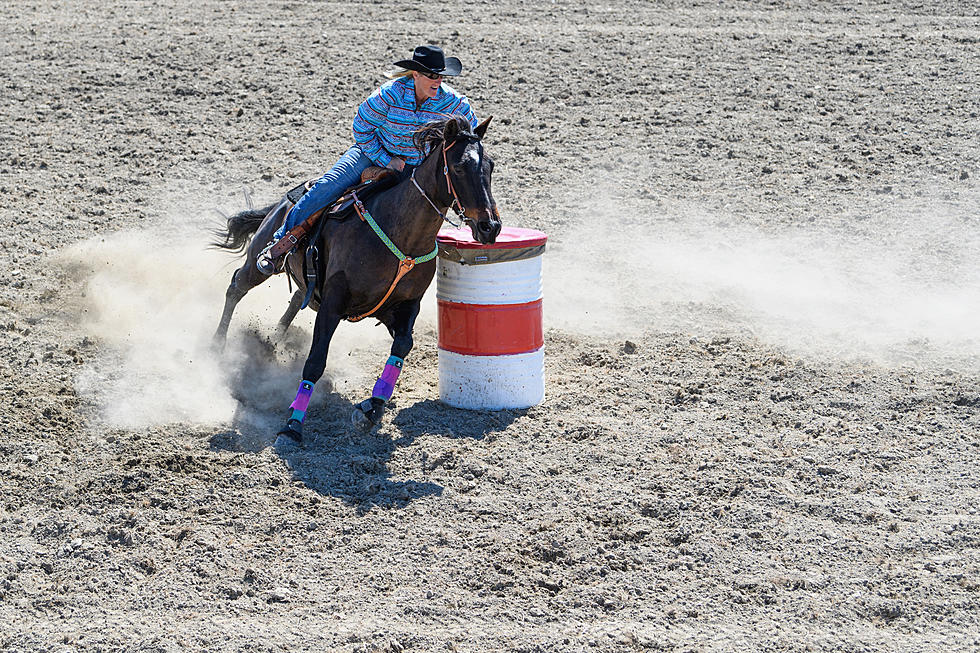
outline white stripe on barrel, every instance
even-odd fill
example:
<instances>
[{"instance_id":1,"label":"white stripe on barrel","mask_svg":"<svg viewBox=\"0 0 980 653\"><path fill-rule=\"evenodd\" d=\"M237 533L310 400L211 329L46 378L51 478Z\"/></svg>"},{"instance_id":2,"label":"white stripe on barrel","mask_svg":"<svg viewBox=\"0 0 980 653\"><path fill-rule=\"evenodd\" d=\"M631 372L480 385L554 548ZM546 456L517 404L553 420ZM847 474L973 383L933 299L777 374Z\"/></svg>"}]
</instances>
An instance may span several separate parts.
<instances>
[{"instance_id":1,"label":"white stripe on barrel","mask_svg":"<svg viewBox=\"0 0 980 653\"><path fill-rule=\"evenodd\" d=\"M542 258L547 236L539 231L504 226L494 245L483 245L473 240L469 229L443 229L438 236L439 250L437 292L439 312L439 390L441 400L452 406L469 409L491 409L526 408L540 403L544 397L542 306Z\"/></svg>"}]
</instances>

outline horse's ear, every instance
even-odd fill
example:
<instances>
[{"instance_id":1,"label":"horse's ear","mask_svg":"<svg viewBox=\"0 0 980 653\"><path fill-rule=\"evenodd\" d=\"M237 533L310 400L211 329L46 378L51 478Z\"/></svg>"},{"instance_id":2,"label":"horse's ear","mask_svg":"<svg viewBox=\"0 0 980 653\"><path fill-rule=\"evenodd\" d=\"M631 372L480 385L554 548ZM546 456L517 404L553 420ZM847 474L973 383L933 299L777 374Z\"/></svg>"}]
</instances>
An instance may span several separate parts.
<instances>
[{"instance_id":1,"label":"horse's ear","mask_svg":"<svg viewBox=\"0 0 980 653\"><path fill-rule=\"evenodd\" d=\"M478 125L474 130L476 134L481 140L483 139L489 124L492 121L493 117L492 115Z\"/></svg>"},{"instance_id":2,"label":"horse's ear","mask_svg":"<svg viewBox=\"0 0 980 653\"><path fill-rule=\"evenodd\" d=\"M460 131L458 122L454 119L449 119L445 125L443 135L444 141L451 142L456 138Z\"/></svg>"}]
</instances>

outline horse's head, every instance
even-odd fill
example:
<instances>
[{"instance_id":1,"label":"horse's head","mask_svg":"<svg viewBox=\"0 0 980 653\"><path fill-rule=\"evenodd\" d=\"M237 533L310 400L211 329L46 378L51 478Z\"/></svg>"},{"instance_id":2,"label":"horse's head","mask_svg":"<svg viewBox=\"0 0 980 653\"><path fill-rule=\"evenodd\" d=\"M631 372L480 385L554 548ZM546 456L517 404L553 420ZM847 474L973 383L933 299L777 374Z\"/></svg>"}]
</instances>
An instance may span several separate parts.
<instances>
[{"instance_id":1,"label":"horse's head","mask_svg":"<svg viewBox=\"0 0 980 653\"><path fill-rule=\"evenodd\" d=\"M454 201L462 213L464 221L469 224L474 240L484 244L493 243L501 230L500 215L491 191L491 178L494 165L492 158L486 153L481 141L492 118L487 119L472 130L466 120L460 117L448 120L445 124L442 135L443 151L442 171L448 192L447 200L451 207Z\"/></svg>"}]
</instances>

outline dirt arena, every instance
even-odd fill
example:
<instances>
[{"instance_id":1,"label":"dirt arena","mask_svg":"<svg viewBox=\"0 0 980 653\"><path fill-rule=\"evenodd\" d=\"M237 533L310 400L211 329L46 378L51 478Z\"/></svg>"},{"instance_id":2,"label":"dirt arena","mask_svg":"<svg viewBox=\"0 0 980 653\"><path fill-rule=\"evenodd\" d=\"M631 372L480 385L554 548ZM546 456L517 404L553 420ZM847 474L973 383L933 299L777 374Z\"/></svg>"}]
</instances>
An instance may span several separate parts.
<instances>
[{"instance_id":1,"label":"dirt arena","mask_svg":"<svg viewBox=\"0 0 980 653\"><path fill-rule=\"evenodd\" d=\"M0 246L0 425L0 651L289 651L978 650L980 644L980 8L967 1L719 2L326 2L0 1ZM269 340L289 293L278 277L242 301L224 359L207 350L236 258L204 249L223 212L242 210L244 186L259 204L322 172L349 143L352 113L395 61L426 40L463 59L464 73L455 83L483 118L494 115L486 146L497 162L493 188L506 224L545 230L546 401L528 410L467 413L438 403L434 298L430 293L391 409L378 430L365 436L348 428L351 405L367 396L388 355L388 335L368 322L340 327L307 422L309 445L282 458L269 446L296 388L312 330L306 310L282 344Z\"/></svg>"}]
</instances>

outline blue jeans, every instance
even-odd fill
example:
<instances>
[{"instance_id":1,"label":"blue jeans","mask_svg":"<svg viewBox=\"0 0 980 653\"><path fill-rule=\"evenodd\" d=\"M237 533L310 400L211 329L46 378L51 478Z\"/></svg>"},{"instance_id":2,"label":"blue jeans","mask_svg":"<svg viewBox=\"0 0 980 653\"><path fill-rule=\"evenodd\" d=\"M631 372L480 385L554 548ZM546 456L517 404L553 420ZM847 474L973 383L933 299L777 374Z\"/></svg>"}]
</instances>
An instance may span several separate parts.
<instances>
[{"instance_id":1,"label":"blue jeans","mask_svg":"<svg viewBox=\"0 0 980 653\"><path fill-rule=\"evenodd\" d=\"M280 239L291 229L306 220L309 216L333 202L348 188L357 184L363 171L374 164L361 150L359 146L355 144L346 151L328 172L323 175L301 198L287 215L284 224L274 233L274 240Z\"/></svg>"}]
</instances>

